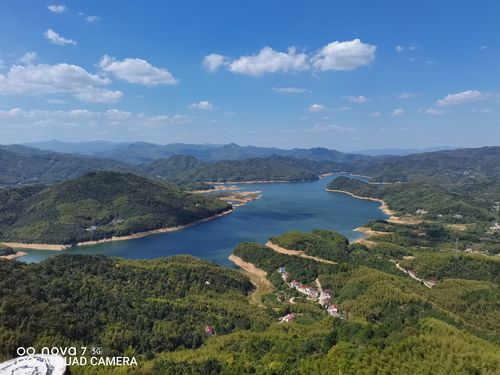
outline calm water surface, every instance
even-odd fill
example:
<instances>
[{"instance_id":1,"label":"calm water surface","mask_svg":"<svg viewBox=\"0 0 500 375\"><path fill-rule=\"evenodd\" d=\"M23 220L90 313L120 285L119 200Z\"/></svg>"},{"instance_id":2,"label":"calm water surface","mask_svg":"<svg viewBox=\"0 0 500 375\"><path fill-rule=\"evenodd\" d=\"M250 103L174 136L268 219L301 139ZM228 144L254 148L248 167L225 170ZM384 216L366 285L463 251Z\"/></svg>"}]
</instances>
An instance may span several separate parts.
<instances>
[{"instance_id":1,"label":"calm water surface","mask_svg":"<svg viewBox=\"0 0 500 375\"><path fill-rule=\"evenodd\" d=\"M17 259L28 262L38 262L52 255L67 253L105 254L105 255L136 259L146 259L179 254L189 254L215 262L225 266L233 266L227 258L238 243L246 241L265 243L269 237L291 230L309 231L316 228L336 230L352 240L363 236L352 230L374 219L382 219L388 217L379 208L378 202L353 198L346 194L325 192L326 185L337 176L331 176L315 182L254 184L245 184L239 185L246 191L262 191L263 197L244 206L236 208L235 212L217 219L176 232L154 235L134 240L113 242L92 246L87 246L61 251L26 251L29 255Z\"/></svg>"}]
</instances>

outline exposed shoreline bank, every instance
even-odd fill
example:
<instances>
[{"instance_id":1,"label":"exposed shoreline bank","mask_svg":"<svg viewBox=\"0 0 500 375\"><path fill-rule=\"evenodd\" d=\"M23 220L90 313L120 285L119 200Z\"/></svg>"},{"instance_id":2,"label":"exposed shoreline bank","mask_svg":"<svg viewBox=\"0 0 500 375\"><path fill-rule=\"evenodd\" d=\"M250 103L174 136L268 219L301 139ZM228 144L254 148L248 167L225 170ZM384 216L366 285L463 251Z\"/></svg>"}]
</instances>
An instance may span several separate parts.
<instances>
[{"instance_id":1,"label":"exposed shoreline bank","mask_svg":"<svg viewBox=\"0 0 500 375\"><path fill-rule=\"evenodd\" d=\"M12 260L17 258L20 257L27 255L27 253L23 252L15 252L14 254L4 255L5 256L0 256L0 259L5 259Z\"/></svg>"},{"instance_id":2,"label":"exposed shoreline bank","mask_svg":"<svg viewBox=\"0 0 500 375\"><path fill-rule=\"evenodd\" d=\"M368 197L359 196L347 191L334 189L326 189L326 191L346 194L358 199L369 200L379 202L381 203L380 209L386 214L392 217L395 217L396 213L396 212L390 209L387 204L384 200L378 198Z\"/></svg>"},{"instance_id":3,"label":"exposed shoreline bank","mask_svg":"<svg viewBox=\"0 0 500 375\"><path fill-rule=\"evenodd\" d=\"M188 224L172 227L161 228L154 230L136 233L124 236L114 236L109 238L105 238L100 240L79 242L79 243L73 245L51 244L35 244L17 243L1 242L10 247L14 248L36 250L45 250L60 251L76 247L94 245L117 241L122 241L136 239L156 234L168 233L185 229L195 225L215 219L228 214L235 210L231 209L218 214L198 220ZM26 253L22 254L26 256Z\"/></svg>"}]
</instances>

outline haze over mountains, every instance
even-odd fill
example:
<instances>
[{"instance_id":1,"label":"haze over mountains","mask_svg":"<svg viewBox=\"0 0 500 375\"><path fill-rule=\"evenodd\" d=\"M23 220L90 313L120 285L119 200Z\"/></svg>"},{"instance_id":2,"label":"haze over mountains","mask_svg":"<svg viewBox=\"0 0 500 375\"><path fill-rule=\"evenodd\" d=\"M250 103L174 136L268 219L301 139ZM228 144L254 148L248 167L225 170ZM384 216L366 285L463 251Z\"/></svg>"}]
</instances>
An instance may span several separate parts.
<instances>
[{"instance_id":1,"label":"haze over mountains","mask_svg":"<svg viewBox=\"0 0 500 375\"><path fill-rule=\"evenodd\" d=\"M463 180L473 176L477 179L488 176L489 181L500 175L500 147L448 150L397 156L372 156L357 154L350 154L324 148L296 149L288 150L231 144L225 145L208 145L178 144L160 145L142 142L128 143L115 143L103 141L75 143L65 143L56 140L32 145L43 149L18 145L0 146L0 184L48 183L76 178L92 171L108 171L125 172L185 184L210 181L241 181L264 180L294 181L316 179L322 173L347 171L372 176L374 181L397 182L408 180L409 176L423 176L441 179Z\"/></svg>"},{"instance_id":2,"label":"haze over mountains","mask_svg":"<svg viewBox=\"0 0 500 375\"><path fill-rule=\"evenodd\" d=\"M188 144L178 143L162 145L144 142L116 143L104 141L68 143L56 140L51 141L25 144L25 146L46 150L66 153L90 155L118 160L134 164L141 164L176 155L189 155L205 161L232 160L238 160L250 158L264 158L273 155L319 160L323 160L339 162L367 159L366 156L346 153L319 147L306 149L292 149L288 150L270 147L242 146L233 143L224 145L202 144Z\"/></svg>"}]
</instances>

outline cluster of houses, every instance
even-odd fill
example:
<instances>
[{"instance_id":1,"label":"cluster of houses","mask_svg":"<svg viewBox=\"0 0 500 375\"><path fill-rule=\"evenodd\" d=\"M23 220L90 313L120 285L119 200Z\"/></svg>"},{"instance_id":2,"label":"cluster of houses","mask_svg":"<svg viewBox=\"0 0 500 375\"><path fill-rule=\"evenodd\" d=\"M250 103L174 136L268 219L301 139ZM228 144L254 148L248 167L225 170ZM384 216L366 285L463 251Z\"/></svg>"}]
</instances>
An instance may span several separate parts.
<instances>
[{"instance_id":1,"label":"cluster of houses","mask_svg":"<svg viewBox=\"0 0 500 375\"><path fill-rule=\"evenodd\" d=\"M289 274L286 271L285 267L281 266L283 267L279 267L278 271L284 281L290 288L294 289L310 298L316 301L326 310L329 315L336 317L343 318L338 308L335 304L331 303L331 296L329 290L323 289L317 290L316 288L303 284L296 280L288 281ZM280 322L288 316L289 315L280 318Z\"/></svg>"},{"instance_id":2,"label":"cluster of houses","mask_svg":"<svg viewBox=\"0 0 500 375\"><path fill-rule=\"evenodd\" d=\"M424 209L420 208L421 209L417 209L415 212L415 214L420 215L424 215L428 214L428 211Z\"/></svg>"}]
</instances>

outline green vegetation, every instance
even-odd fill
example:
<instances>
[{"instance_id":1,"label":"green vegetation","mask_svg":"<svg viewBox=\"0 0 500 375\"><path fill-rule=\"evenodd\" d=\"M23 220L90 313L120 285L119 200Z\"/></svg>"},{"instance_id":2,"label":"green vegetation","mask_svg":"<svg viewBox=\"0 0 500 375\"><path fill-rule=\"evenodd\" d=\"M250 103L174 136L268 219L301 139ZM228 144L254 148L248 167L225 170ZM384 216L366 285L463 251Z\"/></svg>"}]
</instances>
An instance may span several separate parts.
<instances>
[{"instance_id":1,"label":"green vegetation","mask_svg":"<svg viewBox=\"0 0 500 375\"><path fill-rule=\"evenodd\" d=\"M43 189L39 187L0 190L0 237L3 241L12 242L71 244L83 241L97 240L114 236L120 236L162 228L183 225L221 213L232 207L221 201L183 192L172 186L157 182L135 175L110 172L97 172Z\"/></svg>"},{"instance_id":2,"label":"green vegetation","mask_svg":"<svg viewBox=\"0 0 500 375\"><path fill-rule=\"evenodd\" d=\"M354 374L388 373L393 374L440 374L496 374L500 366L500 323L498 319L500 292L496 259L489 265L470 263L462 268L474 268L474 274L487 276L477 280L439 258L437 269L452 267L431 290L396 269L390 259L404 256L404 247L382 241L369 250L358 244L347 244L344 237L335 232L316 230L310 233L290 232L271 239L284 246L319 254L337 251L342 259L334 265L277 253L262 245L251 243L240 244L233 253L267 272L276 290L262 298L265 308L257 308L247 296L252 287L247 278L240 273L188 256L139 261L84 255L60 255L38 264L24 264L13 261L0 261L0 357L11 358L18 346L102 345L106 354L136 356L139 368L87 367L72 366L73 374L297 374L335 373ZM324 309L287 286L277 271L280 266L285 266L290 278L314 286L316 278L331 292L332 300L346 316L343 320L329 317ZM416 258L400 261L419 262L426 265L440 252L415 250ZM291 323L278 323L276 319L292 311L297 318ZM215 327L216 335L209 338L204 331L206 324Z\"/></svg>"},{"instance_id":3,"label":"green vegetation","mask_svg":"<svg viewBox=\"0 0 500 375\"><path fill-rule=\"evenodd\" d=\"M262 312L253 308L246 303L245 295L251 288L249 281L239 273L189 256L179 256L148 261L124 261L101 256L79 255L60 255L38 264L25 264L12 261L0 261L0 358L15 356L16 348L21 345L32 346L95 345L103 346L108 354L128 353L145 357L161 351L198 347L206 340L205 325L212 325L218 334L227 334L237 329L262 330L268 322Z\"/></svg>"},{"instance_id":4,"label":"green vegetation","mask_svg":"<svg viewBox=\"0 0 500 375\"><path fill-rule=\"evenodd\" d=\"M390 208L395 210L401 214L406 214L415 215L419 209L426 211L417 216L445 222L459 223L479 221L487 221L494 220L495 216L493 212L489 211L485 208L477 206L468 198L450 192L438 186L427 183L371 184L342 176L335 179L328 184L328 189L346 191L362 197L370 197L382 199L387 203Z\"/></svg>"},{"instance_id":5,"label":"green vegetation","mask_svg":"<svg viewBox=\"0 0 500 375\"><path fill-rule=\"evenodd\" d=\"M480 280L500 284L500 260L493 257L477 254L465 254L454 252L438 252L436 253L420 253L415 258L403 260L399 263L405 268L415 271L419 277L426 279L435 279L440 280L444 278L459 278L469 280Z\"/></svg>"},{"instance_id":6,"label":"green vegetation","mask_svg":"<svg viewBox=\"0 0 500 375\"><path fill-rule=\"evenodd\" d=\"M297 181L317 179L320 174L342 169L342 165L333 162L321 161L314 161L306 159L298 159L287 157L272 156L267 158L253 158L241 160L222 160L211 163L203 162L191 156L176 155L166 159L162 159L141 167L148 173L167 180L182 183L212 181L216 182L237 181Z\"/></svg>"},{"instance_id":7,"label":"green vegetation","mask_svg":"<svg viewBox=\"0 0 500 375\"><path fill-rule=\"evenodd\" d=\"M130 165L119 161L79 155L73 155L39 150L18 145L0 146L0 185L30 184L39 183L48 183L70 179L74 179L92 171L103 171L130 172L138 174L143 172Z\"/></svg>"},{"instance_id":8,"label":"green vegetation","mask_svg":"<svg viewBox=\"0 0 500 375\"><path fill-rule=\"evenodd\" d=\"M344 236L332 231L322 230L313 230L312 233L307 233L296 231L288 232L280 236L272 237L271 236L270 241L278 245L287 249L304 251L308 255L315 256L334 261L345 260L349 253L349 240Z\"/></svg>"}]
</instances>

